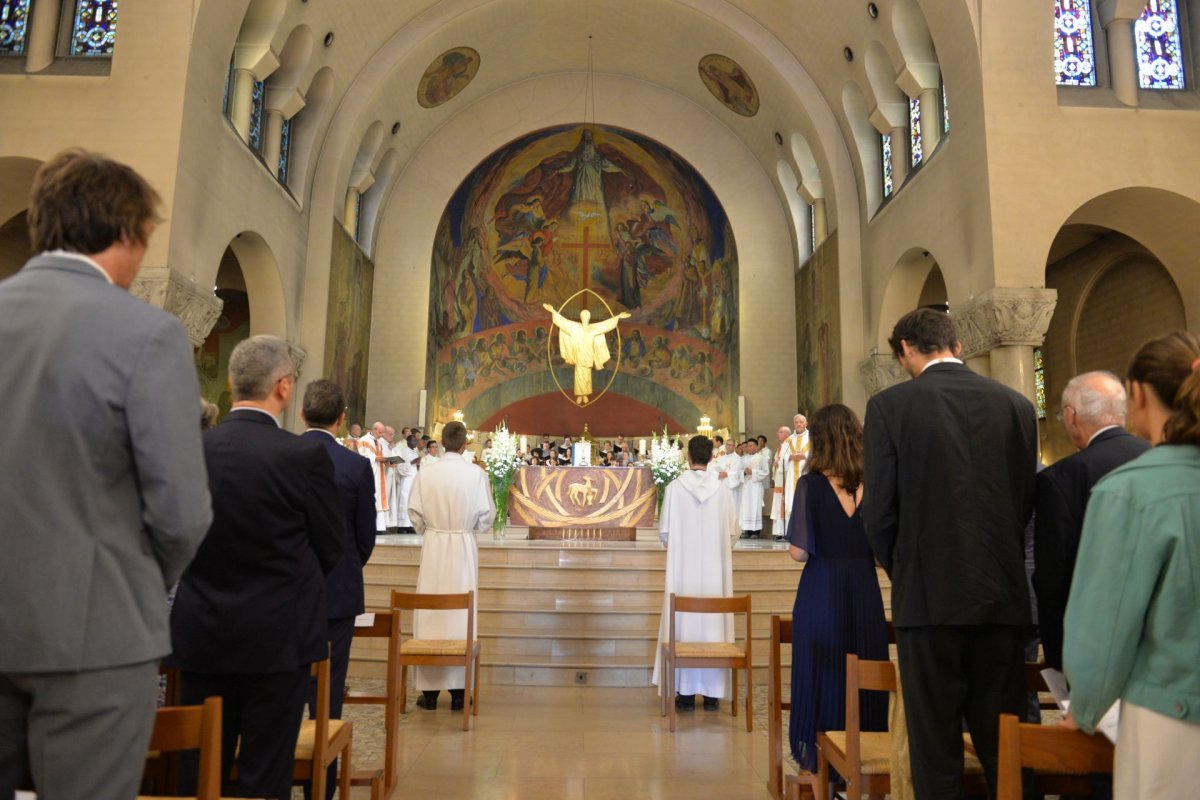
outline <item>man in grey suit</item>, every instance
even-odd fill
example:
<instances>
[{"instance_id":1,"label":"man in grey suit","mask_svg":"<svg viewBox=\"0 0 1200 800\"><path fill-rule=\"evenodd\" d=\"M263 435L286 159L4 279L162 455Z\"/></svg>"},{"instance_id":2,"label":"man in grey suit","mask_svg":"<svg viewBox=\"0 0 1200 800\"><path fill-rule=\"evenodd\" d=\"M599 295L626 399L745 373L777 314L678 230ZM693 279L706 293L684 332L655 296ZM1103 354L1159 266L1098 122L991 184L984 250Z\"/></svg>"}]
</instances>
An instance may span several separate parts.
<instances>
[{"instance_id":1,"label":"man in grey suit","mask_svg":"<svg viewBox=\"0 0 1200 800\"><path fill-rule=\"evenodd\" d=\"M28 217L35 256L0 288L0 386L5 387L6 423L0 430L0 708L0 798L11 798L15 789L33 788L42 800L128 798L136 794L154 719L159 659L170 650L166 596L203 539L212 515L201 446L198 389L189 342L178 319L130 295L127 290L140 268L160 200L154 190L129 167L83 151L68 151L43 164L35 178Z\"/></svg>"}]
</instances>

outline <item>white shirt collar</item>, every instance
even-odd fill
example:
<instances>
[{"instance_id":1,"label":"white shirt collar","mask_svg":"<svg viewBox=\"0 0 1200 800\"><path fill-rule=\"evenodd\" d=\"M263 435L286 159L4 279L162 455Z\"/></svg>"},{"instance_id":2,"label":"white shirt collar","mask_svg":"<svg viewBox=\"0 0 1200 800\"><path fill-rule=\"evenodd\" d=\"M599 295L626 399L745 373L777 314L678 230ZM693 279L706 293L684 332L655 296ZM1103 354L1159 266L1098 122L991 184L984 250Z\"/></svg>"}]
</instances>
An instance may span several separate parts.
<instances>
[{"instance_id":1,"label":"white shirt collar","mask_svg":"<svg viewBox=\"0 0 1200 800\"><path fill-rule=\"evenodd\" d=\"M1121 427L1121 426L1114 424L1103 427L1096 431L1089 439L1085 447L1085 448L1091 445L1094 440L1102 433L1112 429Z\"/></svg>"},{"instance_id":2,"label":"white shirt collar","mask_svg":"<svg viewBox=\"0 0 1200 800\"><path fill-rule=\"evenodd\" d=\"M251 406L239 406L230 410L234 411L253 411L268 416L277 427L281 427L277 417L264 409Z\"/></svg>"},{"instance_id":3,"label":"white shirt collar","mask_svg":"<svg viewBox=\"0 0 1200 800\"><path fill-rule=\"evenodd\" d=\"M109 284L115 285L111 276L98 263L88 256L79 253L59 249L43 252L42 255L47 256L72 259L84 262L99 272Z\"/></svg>"},{"instance_id":4,"label":"white shirt collar","mask_svg":"<svg viewBox=\"0 0 1200 800\"><path fill-rule=\"evenodd\" d=\"M922 369L922 374L930 367L936 364L951 363L962 365L964 363L961 359L953 357L946 357L942 358L934 359L926 363Z\"/></svg>"}]
</instances>

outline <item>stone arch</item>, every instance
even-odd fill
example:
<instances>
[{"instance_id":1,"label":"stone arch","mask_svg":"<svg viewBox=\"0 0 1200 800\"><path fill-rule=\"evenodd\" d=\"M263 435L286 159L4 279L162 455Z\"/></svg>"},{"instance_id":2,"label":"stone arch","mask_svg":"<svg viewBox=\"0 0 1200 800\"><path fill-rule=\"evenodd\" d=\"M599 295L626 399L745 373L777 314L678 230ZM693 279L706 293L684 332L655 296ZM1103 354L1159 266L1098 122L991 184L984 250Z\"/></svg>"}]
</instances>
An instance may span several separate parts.
<instances>
[{"instance_id":1,"label":"stone arch","mask_svg":"<svg viewBox=\"0 0 1200 800\"><path fill-rule=\"evenodd\" d=\"M859 164L859 179L865 207L872 215L879 207L883 201L882 184L882 170L880 158L880 134L869 121L870 110L865 96L857 83L849 80L843 88L842 97L843 109L855 141Z\"/></svg>"},{"instance_id":2,"label":"stone arch","mask_svg":"<svg viewBox=\"0 0 1200 800\"><path fill-rule=\"evenodd\" d=\"M36 159L20 157L0 157L0 280L14 273L34 254L29 240L26 217L33 178L42 162Z\"/></svg>"},{"instance_id":3,"label":"stone arch","mask_svg":"<svg viewBox=\"0 0 1200 800\"><path fill-rule=\"evenodd\" d=\"M250 335L268 334L284 338L288 338L286 304L278 262L271 248L260 234L252 231L243 231L232 238L227 246L241 272L248 299L251 325Z\"/></svg>"},{"instance_id":4,"label":"stone arch","mask_svg":"<svg viewBox=\"0 0 1200 800\"><path fill-rule=\"evenodd\" d=\"M333 95L334 83L334 73L330 67L323 67L314 76L304 94L304 108L295 116L291 159L292 167L289 171L288 186L302 206L306 205L305 200L310 174L315 165L311 163L319 131L324 123L327 110Z\"/></svg>"},{"instance_id":5,"label":"stone arch","mask_svg":"<svg viewBox=\"0 0 1200 800\"><path fill-rule=\"evenodd\" d=\"M892 10L893 33L903 59L903 64L898 77L898 83L911 96L919 96L921 90L937 89L940 77L940 69L932 38L925 19L916 0L895 0Z\"/></svg>"},{"instance_id":6,"label":"stone arch","mask_svg":"<svg viewBox=\"0 0 1200 800\"><path fill-rule=\"evenodd\" d=\"M924 299L939 300L945 304L947 295L944 275L935 257L927 250L921 247L913 247L906 251L898 260L891 272L877 319L878 323L876 346L880 354L891 354L888 340L894 324L902 315L921 306ZM926 305L935 305L939 303L930 302ZM938 278L942 282L939 291Z\"/></svg>"},{"instance_id":7,"label":"stone arch","mask_svg":"<svg viewBox=\"0 0 1200 800\"><path fill-rule=\"evenodd\" d=\"M876 110L881 110L890 117L895 108L906 106L906 100L904 94L896 83L897 72L890 56L879 41L870 41L867 46L865 54L865 71ZM891 120L895 128L895 120Z\"/></svg>"},{"instance_id":8,"label":"stone arch","mask_svg":"<svg viewBox=\"0 0 1200 800\"><path fill-rule=\"evenodd\" d=\"M371 187L375 180L374 169L380 154L385 132L384 123L377 118L367 129L363 136L355 157L349 178L348 187L364 193Z\"/></svg>"},{"instance_id":9,"label":"stone arch","mask_svg":"<svg viewBox=\"0 0 1200 800\"><path fill-rule=\"evenodd\" d=\"M382 154L374 171L375 177L373 184L363 195L361 206L360 235L360 244L369 255L374 252L377 225L391 185L400 170L400 161L397 151L392 147Z\"/></svg>"},{"instance_id":10,"label":"stone arch","mask_svg":"<svg viewBox=\"0 0 1200 800\"><path fill-rule=\"evenodd\" d=\"M823 187L821 179L819 166L809 142L802 134L795 132L790 139L790 146L793 159L800 174L799 184L804 194L813 200L824 197Z\"/></svg>"},{"instance_id":11,"label":"stone arch","mask_svg":"<svg viewBox=\"0 0 1200 800\"><path fill-rule=\"evenodd\" d=\"M793 168L784 159L777 162L777 175L791 214L797 256L796 265L797 270L812 254L812 245L810 231L811 217L811 207L803 201L798 191L799 181Z\"/></svg>"},{"instance_id":12,"label":"stone arch","mask_svg":"<svg viewBox=\"0 0 1200 800\"><path fill-rule=\"evenodd\" d=\"M248 8L238 33L234 49L233 60L233 68L247 70L253 73L258 80L263 80L276 69L279 62L272 50L272 42L283 18L286 8L286 0L253 0Z\"/></svg>"},{"instance_id":13,"label":"stone arch","mask_svg":"<svg viewBox=\"0 0 1200 800\"><path fill-rule=\"evenodd\" d=\"M279 67L272 74L268 83L266 102L267 108L278 109L285 119L289 119L304 107L305 99L299 89L300 82L308 69L314 49L314 36L308 25L298 25L291 32L280 54Z\"/></svg>"}]
</instances>

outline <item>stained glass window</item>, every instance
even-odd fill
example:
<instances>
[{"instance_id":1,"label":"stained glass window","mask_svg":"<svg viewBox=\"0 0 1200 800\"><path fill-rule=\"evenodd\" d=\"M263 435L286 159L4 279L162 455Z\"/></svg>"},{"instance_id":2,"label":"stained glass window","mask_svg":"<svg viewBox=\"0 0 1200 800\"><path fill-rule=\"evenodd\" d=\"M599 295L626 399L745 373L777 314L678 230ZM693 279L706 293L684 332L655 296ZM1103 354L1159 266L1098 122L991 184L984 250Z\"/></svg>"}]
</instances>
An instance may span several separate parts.
<instances>
[{"instance_id":1,"label":"stained glass window","mask_svg":"<svg viewBox=\"0 0 1200 800\"><path fill-rule=\"evenodd\" d=\"M885 198L890 197L894 187L892 167L892 143L890 134L881 134L881 147L882 169L883 193Z\"/></svg>"},{"instance_id":2,"label":"stained glass window","mask_svg":"<svg viewBox=\"0 0 1200 800\"><path fill-rule=\"evenodd\" d=\"M362 193L355 189L354 194L355 211L354 230L353 234L355 241L360 241L362 226Z\"/></svg>"},{"instance_id":3,"label":"stained glass window","mask_svg":"<svg viewBox=\"0 0 1200 800\"><path fill-rule=\"evenodd\" d=\"M811 250L814 254L818 245L817 238L816 211L815 206L809 206L809 221Z\"/></svg>"},{"instance_id":4,"label":"stained glass window","mask_svg":"<svg viewBox=\"0 0 1200 800\"><path fill-rule=\"evenodd\" d=\"M1091 5L1090 0L1055 0L1055 55L1054 66L1057 85L1096 86L1095 56L1093 41Z\"/></svg>"},{"instance_id":5,"label":"stained glass window","mask_svg":"<svg viewBox=\"0 0 1200 800\"><path fill-rule=\"evenodd\" d=\"M290 156L290 151L292 119L283 119L280 136L281 135L279 160L277 171L278 180L286 185L288 178L288 172Z\"/></svg>"},{"instance_id":6,"label":"stained glass window","mask_svg":"<svg viewBox=\"0 0 1200 800\"><path fill-rule=\"evenodd\" d=\"M114 51L117 32L118 0L76 0L76 4L70 49L70 56L112 57Z\"/></svg>"},{"instance_id":7,"label":"stained glass window","mask_svg":"<svg viewBox=\"0 0 1200 800\"><path fill-rule=\"evenodd\" d=\"M909 137L910 141L910 165L915 168L921 164L923 157L923 143L921 127L921 107L919 99L910 99Z\"/></svg>"},{"instance_id":8,"label":"stained glass window","mask_svg":"<svg viewBox=\"0 0 1200 800\"><path fill-rule=\"evenodd\" d=\"M1139 61L1139 80L1141 88L1174 90L1185 89L1185 77L1177 0L1149 0L1141 17L1134 25L1135 42Z\"/></svg>"},{"instance_id":9,"label":"stained glass window","mask_svg":"<svg viewBox=\"0 0 1200 800\"><path fill-rule=\"evenodd\" d=\"M261 81L255 81L252 88L251 103L251 111L248 135L248 142L250 147L257 152L261 152L262 148L265 89L265 83Z\"/></svg>"},{"instance_id":10,"label":"stained glass window","mask_svg":"<svg viewBox=\"0 0 1200 800\"><path fill-rule=\"evenodd\" d=\"M1046 419L1047 415L1046 408L1045 375L1045 365L1042 349L1036 348L1033 355L1034 361L1035 395L1037 414L1038 419Z\"/></svg>"},{"instance_id":11,"label":"stained glass window","mask_svg":"<svg viewBox=\"0 0 1200 800\"><path fill-rule=\"evenodd\" d=\"M228 118L230 114L230 108L231 92L233 87L234 75L233 60L231 59L229 67L226 74L223 96L222 113Z\"/></svg>"},{"instance_id":12,"label":"stained glass window","mask_svg":"<svg viewBox=\"0 0 1200 800\"><path fill-rule=\"evenodd\" d=\"M941 88L941 106L943 130L944 136L950 132L950 120L947 91L943 82Z\"/></svg>"},{"instance_id":13,"label":"stained glass window","mask_svg":"<svg viewBox=\"0 0 1200 800\"><path fill-rule=\"evenodd\" d=\"M29 9L29 0L0 0L0 55L20 55L24 53Z\"/></svg>"}]
</instances>

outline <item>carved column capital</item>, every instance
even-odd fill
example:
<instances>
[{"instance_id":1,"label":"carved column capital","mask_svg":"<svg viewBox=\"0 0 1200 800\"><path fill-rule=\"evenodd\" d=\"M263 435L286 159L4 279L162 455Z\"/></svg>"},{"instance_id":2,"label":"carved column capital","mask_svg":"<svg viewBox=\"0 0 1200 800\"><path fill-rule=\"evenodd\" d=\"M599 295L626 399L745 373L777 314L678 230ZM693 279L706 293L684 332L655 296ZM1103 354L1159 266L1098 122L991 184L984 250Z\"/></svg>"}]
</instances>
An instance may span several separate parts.
<instances>
[{"instance_id":1,"label":"carved column capital","mask_svg":"<svg viewBox=\"0 0 1200 800\"><path fill-rule=\"evenodd\" d=\"M307 351L294 341L289 340L288 342L295 367L296 375L302 375L302 369L307 356Z\"/></svg>"},{"instance_id":2,"label":"carved column capital","mask_svg":"<svg viewBox=\"0 0 1200 800\"><path fill-rule=\"evenodd\" d=\"M182 322L193 347L201 345L216 322L223 307L223 301L214 295L211 290L205 291L194 283L168 268L144 268L130 287L131 294L178 317Z\"/></svg>"},{"instance_id":3,"label":"carved column capital","mask_svg":"<svg viewBox=\"0 0 1200 800\"><path fill-rule=\"evenodd\" d=\"M869 397L909 379L908 375L891 354L877 354L869 356L859 363L859 371Z\"/></svg>"},{"instance_id":4,"label":"carved column capital","mask_svg":"<svg viewBox=\"0 0 1200 800\"><path fill-rule=\"evenodd\" d=\"M996 347L1018 345L1036 347L1042 344L1057 302L1057 291L1052 289L995 287L952 312L962 346L962 359L985 355Z\"/></svg>"}]
</instances>

